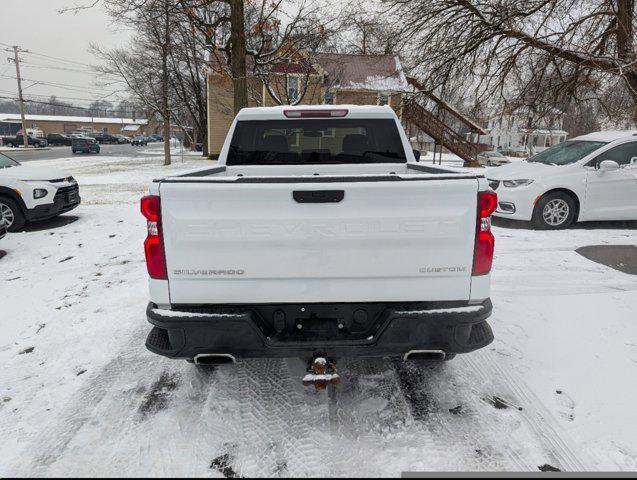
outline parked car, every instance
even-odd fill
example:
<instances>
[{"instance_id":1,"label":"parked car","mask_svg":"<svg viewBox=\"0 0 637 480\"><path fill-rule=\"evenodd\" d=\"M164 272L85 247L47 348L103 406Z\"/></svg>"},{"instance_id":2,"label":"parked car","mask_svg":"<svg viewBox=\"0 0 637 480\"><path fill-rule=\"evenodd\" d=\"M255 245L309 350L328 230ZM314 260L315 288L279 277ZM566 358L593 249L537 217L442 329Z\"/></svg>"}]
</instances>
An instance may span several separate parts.
<instances>
[{"instance_id":1,"label":"parked car","mask_svg":"<svg viewBox=\"0 0 637 480\"><path fill-rule=\"evenodd\" d=\"M146 146L148 143L148 138L144 136L135 136L131 141L131 145L134 146Z\"/></svg>"},{"instance_id":2,"label":"parked car","mask_svg":"<svg viewBox=\"0 0 637 480\"><path fill-rule=\"evenodd\" d=\"M501 153L507 156L520 158L524 158L529 156L529 153L526 147L522 146L518 146L516 147L510 147L500 150Z\"/></svg>"},{"instance_id":3,"label":"parked car","mask_svg":"<svg viewBox=\"0 0 637 480\"><path fill-rule=\"evenodd\" d=\"M499 217L530 221L536 229L556 229L565 228L576 222L612 220L637 220L637 131L608 131L593 133L568 140L522 161L488 171L487 175L492 188L498 192L499 202L495 215Z\"/></svg>"},{"instance_id":4,"label":"parked car","mask_svg":"<svg viewBox=\"0 0 637 480\"><path fill-rule=\"evenodd\" d=\"M118 139L113 135L106 133L96 133L91 136L100 144L113 144L118 143Z\"/></svg>"},{"instance_id":5,"label":"parked car","mask_svg":"<svg viewBox=\"0 0 637 480\"><path fill-rule=\"evenodd\" d=\"M5 155L0 153L0 213L4 220L9 232L20 230L26 222L31 222L48 219L69 211L77 207L80 203L79 185L69 173L46 167L25 166Z\"/></svg>"},{"instance_id":6,"label":"parked car","mask_svg":"<svg viewBox=\"0 0 637 480\"><path fill-rule=\"evenodd\" d=\"M92 138L88 137L82 138L73 138L72 143L72 150L73 154L78 153L100 153L100 146L96 140Z\"/></svg>"},{"instance_id":7,"label":"parked car","mask_svg":"<svg viewBox=\"0 0 637 480\"><path fill-rule=\"evenodd\" d=\"M5 220L3 215L1 211L0 214L0 239L4 238L5 237L7 233L7 229Z\"/></svg>"},{"instance_id":8,"label":"parked car","mask_svg":"<svg viewBox=\"0 0 637 480\"><path fill-rule=\"evenodd\" d=\"M65 134L53 133L46 136L47 143L51 146L71 146L72 140L70 136Z\"/></svg>"},{"instance_id":9,"label":"parked car","mask_svg":"<svg viewBox=\"0 0 637 480\"><path fill-rule=\"evenodd\" d=\"M498 151L486 151L481 153L477 156L477 160L480 166L498 166L510 163L510 160L504 155Z\"/></svg>"},{"instance_id":10,"label":"parked car","mask_svg":"<svg viewBox=\"0 0 637 480\"><path fill-rule=\"evenodd\" d=\"M14 147L19 147L24 145L24 139L22 133L14 136L7 136L3 137L3 144L11 148ZM48 145L47 139L43 138L36 137L32 135L27 135L28 144L36 148L47 147Z\"/></svg>"},{"instance_id":11,"label":"parked car","mask_svg":"<svg viewBox=\"0 0 637 480\"><path fill-rule=\"evenodd\" d=\"M490 316L489 284L494 243L489 218L497 203L482 173L460 172L418 163L394 110L386 106L328 106L245 108L238 113L216 167L160 179L150 185L150 195L142 199L141 209L149 224L145 250L150 283L150 301L146 315L153 326L146 347L157 354L208 364L228 363L242 357L323 357L327 358L396 356L406 360L442 360L487 346L494 338L486 319Z\"/></svg>"},{"instance_id":12,"label":"parked car","mask_svg":"<svg viewBox=\"0 0 637 480\"><path fill-rule=\"evenodd\" d=\"M164 139L162 135L156 134L152 134L154 135L150 135L149 138L152 139L153 142L163 142Z\"/></svg>"},{"instance_id":13,"label":"parked car","mask_svg":"<svg viewBox=\"0 0 637 480\"><path fill-rule=\"evenodd\" d=\"M123 144L130 143L130 138L120 134L115 134L114 137L115 137L118 144Z\"/></svg>"}]
</instances>

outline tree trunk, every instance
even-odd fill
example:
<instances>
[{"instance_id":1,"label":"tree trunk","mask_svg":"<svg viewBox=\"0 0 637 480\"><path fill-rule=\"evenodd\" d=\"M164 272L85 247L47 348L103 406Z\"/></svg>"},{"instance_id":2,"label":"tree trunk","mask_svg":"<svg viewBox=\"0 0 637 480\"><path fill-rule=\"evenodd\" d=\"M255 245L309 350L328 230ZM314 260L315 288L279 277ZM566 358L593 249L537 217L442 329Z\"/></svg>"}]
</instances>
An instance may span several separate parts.
<instances>
[{"instance_id":1,"label":"tree trunk","mask_svg":"<svg viewBox=\"0 0 637 480\"><path fill-rule=\"evenodd\" d=\"M631 116L633 123L634 128L637 128L637 71L633 71L625 75L626 82L632 101L631 111L632 115Z\"/></svg>"},{"instance_id":2,"label":"tree trunk","mask_svg":"<svg viewBox=\"0 0 637 480\"><path fill-rule=\"evenodd\" d=\"M630 70L624 74L626 83L633 101L632 110L632 119L637 129L637 66L635 66L636 57L634 47L633 27L635 12L635 0L618 0L617 5L617 43L618 57L623 63L630 64Z\"/></svg>"},{"instance_id":3,"label":"tree trunk","mask_svg":"<svg viewBox=\"0 0 637 480\"><path fill-rule=\"evenodd\" d=\"M169 94L169 82L168 59L170 44L170 22L168 4L167 2L164 3L165 11L165 20L164 40L162 48L162 115L164 123L163 126L164 152L165 158L164 165L171 165L170 128L170 114L168 98Z\"/></svg>"},{"instance_id":4,"label":"tree trunk","mask_svg":"<svg viewBox=\"0 0 637 480\"><path fill-rule=\"evenodd\" d=\"M234 111L235 115L243 108L248 107L247 79L246 56L245 28L244 7L243 0L230 0L231 14L231 35L230 39L231 53L231 69L234 91Z\"/></svg>"}]
</instances>

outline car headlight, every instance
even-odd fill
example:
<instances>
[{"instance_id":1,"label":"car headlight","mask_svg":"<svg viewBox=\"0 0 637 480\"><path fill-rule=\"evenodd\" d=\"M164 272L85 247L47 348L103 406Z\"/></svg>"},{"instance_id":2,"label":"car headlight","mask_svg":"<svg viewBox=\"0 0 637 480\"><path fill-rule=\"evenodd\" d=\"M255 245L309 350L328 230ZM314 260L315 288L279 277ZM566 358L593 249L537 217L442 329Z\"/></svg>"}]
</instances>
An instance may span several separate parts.
<instances>
[{"instance_id":1,"label":"car headlight","mask_svg":"<svg viewBox=\"0 0 637 480\"><path fill-rule=\"evenodd\" d=\"M503 183L504 186L510 188L515 188L517 187L530 185L535 180L531 179L518 179L514 180L504 180Z\"/></svg>"},{"instance_id":2,"label":"car headlight","mask_svg":"<svg viewBox=\"0 0 637 480\"><path fill-rule=\"evenodd\" d=\"M45 197L48 193L47 189L37 188L35 190L34 188L33 195L34 199L39 199Z\"/></svg>"}]
</instances>

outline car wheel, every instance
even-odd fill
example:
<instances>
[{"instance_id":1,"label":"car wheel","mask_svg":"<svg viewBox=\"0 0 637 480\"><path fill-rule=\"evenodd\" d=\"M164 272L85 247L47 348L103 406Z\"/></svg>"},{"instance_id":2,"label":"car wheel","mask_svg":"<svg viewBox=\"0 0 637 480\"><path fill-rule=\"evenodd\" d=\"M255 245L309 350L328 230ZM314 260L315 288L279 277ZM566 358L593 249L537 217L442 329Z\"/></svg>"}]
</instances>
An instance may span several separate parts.
<instances>
[{"instance_id":1,"label":"car wheel","mask_svg":"<svg viewBox=\"0 0 637 480\"><path fill-rule=\"evenodd\" d=\"M567 228L574 222L576 213L576 207L575 202L571 196L562 192L554 192L543 196L536 204L533 212L532 223L536 229L545 230L554 230Z\"/></svg>"},{"instance_id":2,"label":"car wheel","mask_svg":"<svg viewBox=\"0 0 637 480\"><path fill-rule=\"evenodd\" d=\"M19 231L23 227L26 222L26 220L20 208L14 200L6 197L0 197L0 213L4 218L7 230L11 232Z\"/></svg>"},{"instance_id":3,"label":"car wheel","mask_svg":"<svg viewBox=\"0 0 637 480\"><path fill-rule=\"evenodd\" d=\"M8 141L7 145L9 148L13 148L14 147L13 143L9 142Z\"/></svg>"}]
</instances>

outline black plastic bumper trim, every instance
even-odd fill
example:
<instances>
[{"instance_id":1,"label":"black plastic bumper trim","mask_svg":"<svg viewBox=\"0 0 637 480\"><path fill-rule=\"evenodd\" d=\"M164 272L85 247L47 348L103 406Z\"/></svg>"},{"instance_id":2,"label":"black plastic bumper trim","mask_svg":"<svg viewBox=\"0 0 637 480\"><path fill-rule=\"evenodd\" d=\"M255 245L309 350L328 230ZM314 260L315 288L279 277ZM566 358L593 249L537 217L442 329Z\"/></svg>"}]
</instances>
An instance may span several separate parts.
<instances>
[{"instance_id":1,"label":"black plastic bumper trim","mask_svg":"<svg viewBox=\"0 0 637 480\"><path fill-rule=\"evenodd\" d=\"M492 302L488 299L479 305L457 304L443 309L436 305L423 309L422 303L417 304L419 309L410 310L403 304L386 304L387 311L382 324L371 338L348 340L316 341L278 341L264 334L250 305L229 307L226 311L222 306L211 307L208 312L176 310L168 311L165 315L151 302L147 308L147 319L154 327L145 344L150 351L167 357L192 359L199 354L230 354L237 358L257 358L308 357L318 353L332 357L370 357L401 356L409 350L441 350L448 354L467 353L484 347L493 341L493 334L486 320L492 312Z\"/></svg>"}]
</instances>

